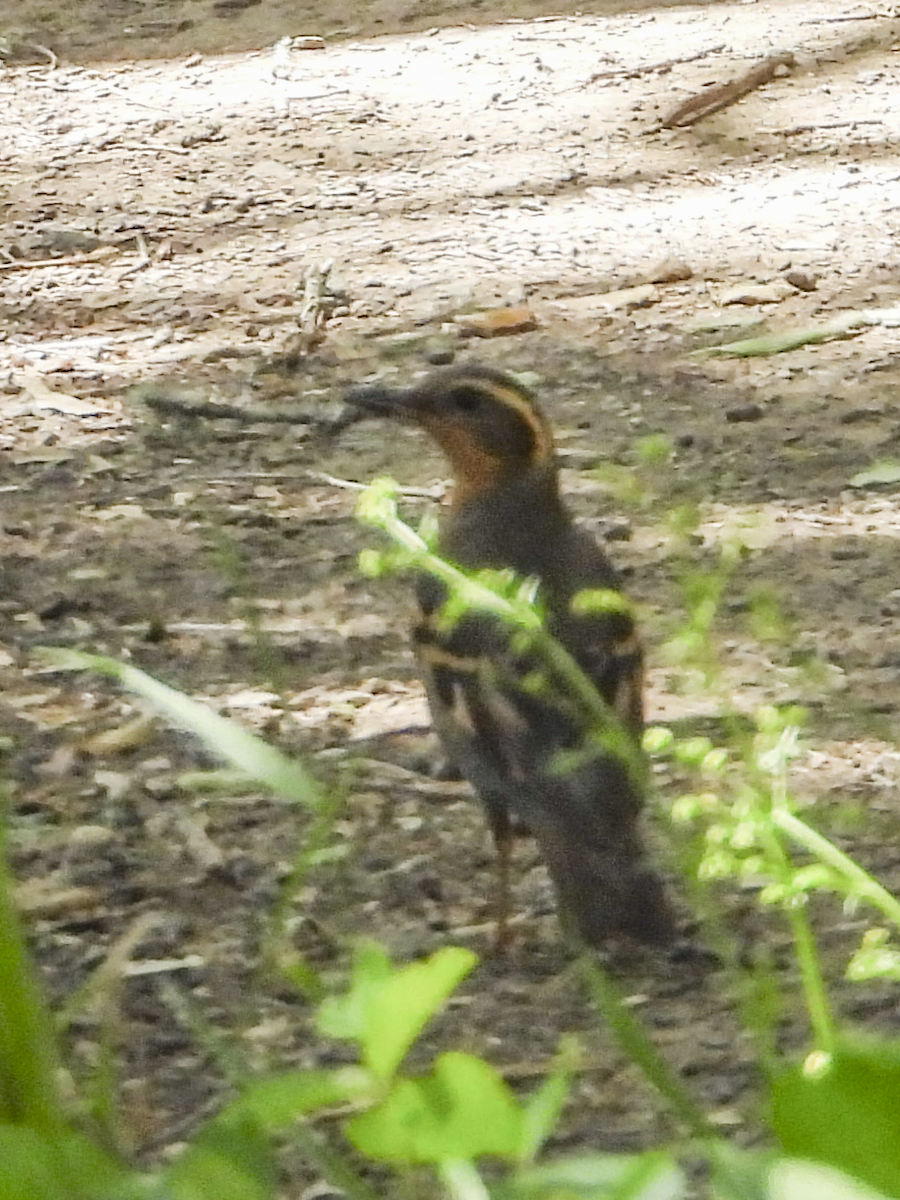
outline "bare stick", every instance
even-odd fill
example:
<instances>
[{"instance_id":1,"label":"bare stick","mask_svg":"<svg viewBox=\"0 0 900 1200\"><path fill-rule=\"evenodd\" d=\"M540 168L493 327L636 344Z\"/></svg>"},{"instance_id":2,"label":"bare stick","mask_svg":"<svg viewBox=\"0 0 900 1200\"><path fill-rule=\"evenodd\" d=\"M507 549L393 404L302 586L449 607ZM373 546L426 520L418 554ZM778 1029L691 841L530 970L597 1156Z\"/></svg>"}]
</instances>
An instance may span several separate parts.
<instances>
[{"instance_id":1,"label":"bare stick","mask_svg":"<svg viewBox=\"0 0 900 1200\"><path fill-rule=\"evenodd\" d=\"M795 65L794 54L788 51L767 58L740 76L723 84L705 90L680 104L661 121L657 129L681 127L688 126L735 103L746 95L771 81L780 67L791 67Z\"/></svg>"}]
</instances>

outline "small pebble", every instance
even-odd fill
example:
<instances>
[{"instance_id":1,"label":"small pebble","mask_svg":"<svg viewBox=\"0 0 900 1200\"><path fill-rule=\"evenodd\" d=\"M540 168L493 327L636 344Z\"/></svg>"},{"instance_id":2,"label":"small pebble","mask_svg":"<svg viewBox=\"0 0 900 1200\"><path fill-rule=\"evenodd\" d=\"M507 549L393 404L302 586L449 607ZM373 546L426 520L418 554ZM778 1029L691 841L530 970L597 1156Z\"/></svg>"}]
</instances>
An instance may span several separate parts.
<instances>
[{"instance_id":1,"label":"small pebble","mask_svg":"<svg viewBox=\"0 0 900 1200\"><path fill-rule=\"evenodd\" d=\"M731 423L748 422L753 422L762 418L764 414L763 408L757 403L753 402L734 406L726 410L725 416L727 421Z\"/></svg>"},{"instance_id":2,"label":"small pebble","mask_svg":"<svg viewBox=\"0 0 900 1200\"><path fill-rule=\"evenodd\" d=\"M793 269L786 272L784 276L785 280L794 287L803 292L810 292L815 290L819 280L819 276L806 271Z\"/></svg>"}]
</instances>

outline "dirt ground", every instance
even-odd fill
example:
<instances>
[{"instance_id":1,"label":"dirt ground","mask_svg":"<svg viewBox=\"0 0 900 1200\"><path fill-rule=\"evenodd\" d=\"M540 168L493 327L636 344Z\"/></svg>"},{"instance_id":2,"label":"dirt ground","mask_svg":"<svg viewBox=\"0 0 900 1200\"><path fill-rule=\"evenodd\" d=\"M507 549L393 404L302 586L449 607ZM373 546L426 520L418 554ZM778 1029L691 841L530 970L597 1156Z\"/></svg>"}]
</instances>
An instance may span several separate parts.
<instances>
[{"instance_id":1,"label":"dirt ground","mask_svg":"<svg viewBox=\"0 0 900 1200\"><path fill-rule=\"evenodd\" d=\"M290 876L309 823L298 812L245 789L200 793L189 773L215 765L194 743L147 720L140 705L98 679L50 673L31 656L36 644L73 646L124 657L310 759L342 797L330 844L281 912L291 943L331 980L343 977L353 936L375 934L403 959L454 941L488 950L492 856L481 816L462 784L434 780L428 738L387 735L427 720L407 642L407 587L358 575L356 553L377 539L354 522L355 484L388 472L412 492L403 509L415 518L440 494L445 465L416 434L363 423L329 435L345 386L371 379L408 380L432 362L473 359L528 373L559 430L566 491L580 516L609 537L641 612L650 657L649 718L717 732L716 716L771 701L806 704L812 724L793 779L820 824L895 891L900 890L898 485L853 485L874 462L900 459L896 314L900 284L900 22L833 0L536 19L294 49L103 66L16 67L0 74L5 262L0 262L0 496L0 682L15 861L39 959L55 1000L69 998L113 950L126 962L121 1002L123 1141L140 1161L154 1162L214 1108L225 1084L171 995L174 987L259 1070L335 1060L310 1030L311 1006L259 966L282 882ZM570 973L541 866L526 843L519 852L519 941L506 959L486 957L427 1043L482 1052L525 1088L539 1080L563 1030L581 1031L588 1056L553 1149L637 1150L672 1136L671 1118L611 1046ZM635 954L614 967L662 1049L718 1123L746 1145L759 1139L753 1055L720 970ZM727 589L715 629L724 671L717 693L696 692L663 650L684 619L683 578L712 571L736 528L748 547ZM818 918L842 1011L882 1030L897 1029L896 994L840 984L840 971L865 922L835 907ZM677 103L788 48L796 63L739 103L687 129L658 128ZM822 326L849 310L870 314L852 335L764 358L702 357L698 349L758 332ZM751 893L724 887L723 903L739 939L770 947L789 991L796 979L779 919L756 915ZM490 340L468 336L466 315L501 305L529 305L537 328ZM685 500L700 502L702 523L687 552L664 533L663 514ZM88 1006L70 1029L75 1066L93 1062L99 1012ZM758 594L778 598L784 636L761 641L748 616ZM636 468L647 486L635 507L610 492L608 464ZM673 447L666 470L639 468L643 440L662 433ZM661 811L685 782L659 769ZM300 1196L313 1177L294 1163L285 1195ZM239 416L187 410L210 401L235 407ZM805 1034L800 1018L783 1031L793 1045Z\"/></svg>"}]
</instances>

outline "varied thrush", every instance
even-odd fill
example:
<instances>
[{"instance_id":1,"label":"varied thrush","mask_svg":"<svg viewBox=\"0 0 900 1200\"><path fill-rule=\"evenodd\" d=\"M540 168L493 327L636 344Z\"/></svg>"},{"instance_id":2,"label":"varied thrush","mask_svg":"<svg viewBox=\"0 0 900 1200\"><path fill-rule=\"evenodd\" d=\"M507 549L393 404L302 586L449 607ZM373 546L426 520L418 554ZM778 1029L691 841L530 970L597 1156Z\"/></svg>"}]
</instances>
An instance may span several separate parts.
<instances>
[{"instance_id":1,"label":"varied thrush","mask_svg":"<svg viewBox=\"0 0 900 1200\"><path fill-rule=\"evenodd\" d=\"M643 724L642 651L627 602L583 611L572 599L585 590L619 591L618 576L603 550L587 532L575 525L561 498L552 429L531 393L509 375L484 366L466 365L438 370L407 391L375 386L352 389L346 400L362 412L414 423L429 433L449 459L455 482L439 527L438 553L459 567L506 569L534 580L547 627L593 682L627 741L631 763L589 734L587 721L565 698L533 687L535 660L509 626L487 613L470 611L451 624L441 617L447 591L435 577L422 575L416 584L421 617L414 631L414 648L423 673L435 728L452 763L467 778L484 803L498 854L501 881L497 941L506 941L510 854L514 837L523 824L536 839L554 885L563 925L591 946L602 944L610 935L627 934L650 944L672 941L676 931L661 881L645 862L639 823L644 796L638 763Z\"/></svg>"}]
</instances>

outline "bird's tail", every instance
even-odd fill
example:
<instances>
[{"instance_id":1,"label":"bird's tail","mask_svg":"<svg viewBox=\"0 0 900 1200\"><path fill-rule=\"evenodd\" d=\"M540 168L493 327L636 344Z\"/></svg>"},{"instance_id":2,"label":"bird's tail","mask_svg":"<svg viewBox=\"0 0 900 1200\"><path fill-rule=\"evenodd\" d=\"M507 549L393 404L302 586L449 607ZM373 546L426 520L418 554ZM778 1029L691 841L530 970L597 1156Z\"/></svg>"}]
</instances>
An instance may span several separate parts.
<instances>
[{"instance_id":1,"label":"bird's tail","mask_svg":"<svg viewBox=\"0 0 900 1200\"><path fill-rule=\"evenodd\" d=\"M540 810L528 812L526 819L539 844L557 895L561 922L589 946L601 946L612 936L626 935L649 945L667 945L677 937L675 918L662 881L645 860L637 811L633 805L604 804L602 797L595 796L590 807L573 804L572 788L561 788L554 797L545 790Z\"/></svg>"}]
</instances>

